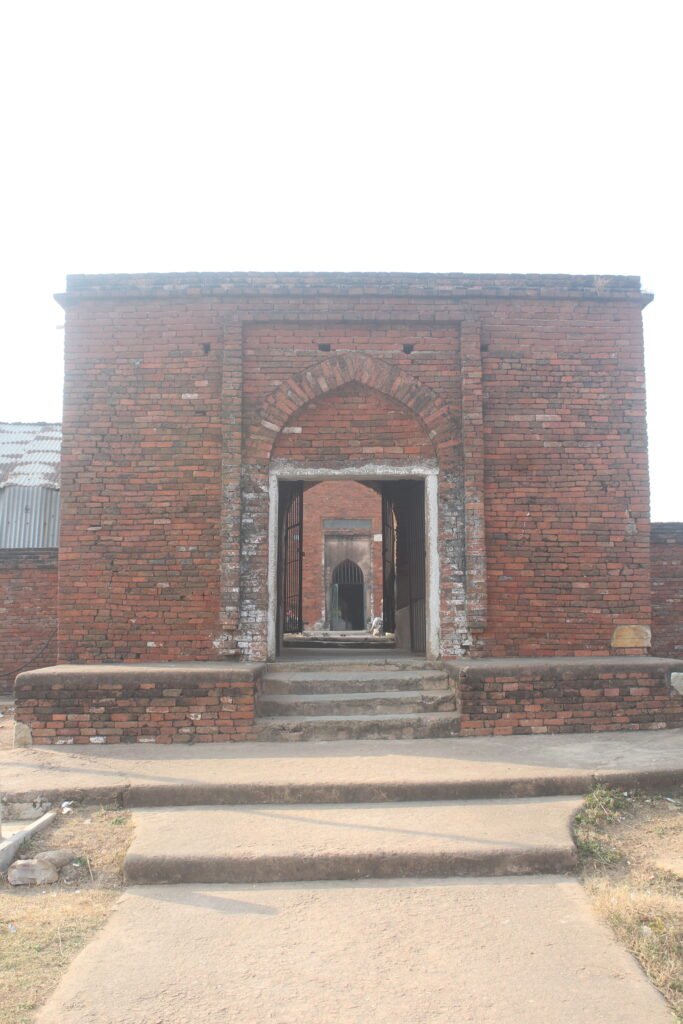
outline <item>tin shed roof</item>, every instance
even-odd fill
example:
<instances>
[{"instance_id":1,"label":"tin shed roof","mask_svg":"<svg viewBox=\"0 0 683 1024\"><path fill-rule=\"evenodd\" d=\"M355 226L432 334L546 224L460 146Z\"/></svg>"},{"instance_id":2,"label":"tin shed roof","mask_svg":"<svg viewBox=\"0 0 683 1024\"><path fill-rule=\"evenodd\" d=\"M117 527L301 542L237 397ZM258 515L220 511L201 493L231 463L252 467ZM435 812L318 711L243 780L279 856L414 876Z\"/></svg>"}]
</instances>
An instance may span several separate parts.
<instances>
[{"instance_id":1,"label":"tin shed roof","mask_svg":"<svg viewBox=\"0 0 683 1024\"><path fill-rule=\"evenodd\" d=\"M11 486L44 487L58 490L60 483L60 457L62 430L59 423L0 423L0 488Z\"/></svg>"}]
</instances>

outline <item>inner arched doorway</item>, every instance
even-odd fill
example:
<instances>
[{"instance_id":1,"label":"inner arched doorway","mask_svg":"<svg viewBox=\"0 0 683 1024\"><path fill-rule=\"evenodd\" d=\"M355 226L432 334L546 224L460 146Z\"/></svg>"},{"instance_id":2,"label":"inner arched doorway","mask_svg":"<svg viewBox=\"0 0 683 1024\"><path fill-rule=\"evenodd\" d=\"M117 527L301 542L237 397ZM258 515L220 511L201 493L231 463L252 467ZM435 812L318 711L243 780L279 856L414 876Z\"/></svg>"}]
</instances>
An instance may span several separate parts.
<instances>
[{"instance_id":1,"label":"inner arched doorway","mask_svg":"<svg viewBox=\"0 0 683 1024\"><path fill-rule=\"evenodd\" d=\"M282 410L273 409L268 425L278 432L270 451L270 577L268 654L272 657L281 647L320 646L321 639L330 646L347 641L338 635L321 637L315 633L365 632L400 650L438 655L438 565L436 512L438 464L435 439L438 433L430 411L429 426L413 405L425 412L424 402L409 381L400 390L401 397L387 392L386 367L372 385L363 380L342 380L350 365L342 361L331 387L324 381L317 396L309 393L319 379L314 375L281 397L290 414L279 430ZM308 493L322 482L344 485L344 481L374 491L378 519L361 514L349 516L346 499L318 519L314 538L306 512L315 499ZM346 567L347 579L337 573L335 615L323 614L320 625L310 625L306 596L325 579L325 605L329 613L333 570L347 558L356 568ZM365 568L361 550L363 543L374 552ZM361 531L360 524L371 517L373 528ZM322 523L324 538L322 553L317 538ZM357 640L365 649L367 640ZM336 535L335 544L326 542Z\"/></svg>"},{"instance_id":2,"label":"inner arched doorway","mask_svg":"<svg viewBox=\"0 0 683 1024\"><path fill-rule=\"evenodd\" d=\"M364 576L360 567L350 559L345 559L334 568L329 593L329 621L333 630L363 630L365 626L365 597Z\"/></svg>"},{"instance_id":3,"label":"inner arched doorway","mask_svg":"<svg viewBox=\"0 0 683 1024\"><path fill-rule=\"evenodd\" d=\"M368 587L371 577L361 569L362 559L353 555L363 549L357 539L347 537L344 544L335 545L336 558L325 573L326 629L334 633L371 631L377 616L385 642L397 649L434 656L438 648L438 577L436 516L437 474L430 466L415 472L415 467L366 467L362 469L322 470L303 467L271 471L271 579L274 584L270 603L271 657L284 647L320 646L320 637L314 637L303 627L304 583L309 578L304 566L304 549L308 545L303 528L305 492L322 480L357 480L371 487L381 498L381 532L373 538L382 550L378 573L379 599L370 597ZM339 637L330 637L324 642L333 647ZM286 479L296 472L300 479Z\"/></svg>"}]
</instances>

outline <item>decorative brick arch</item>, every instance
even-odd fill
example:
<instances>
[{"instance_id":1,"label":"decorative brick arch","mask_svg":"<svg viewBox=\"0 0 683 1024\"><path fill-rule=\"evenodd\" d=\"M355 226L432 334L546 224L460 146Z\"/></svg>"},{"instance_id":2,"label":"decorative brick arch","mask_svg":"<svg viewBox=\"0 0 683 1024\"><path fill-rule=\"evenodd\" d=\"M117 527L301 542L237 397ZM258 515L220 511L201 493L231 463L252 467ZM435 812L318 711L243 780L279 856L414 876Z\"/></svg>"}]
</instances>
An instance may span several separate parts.
<instances>
[{"instance_id":1,"label":"decorative brick arch","mask_svg":"<svg viewBox=\"0 0 683 1024\"><path fill-rule=\"evenodd\" d=\"M296 413L310 402L353 382L361 384L403 404L413 412L438 450L440 445L454 438L454 425L443 401L427 386L381 360L354 353L330 357L289 378L268 395L262 404L252 439L253 447L252 452L256 462L269 462L274 443L281 430Z\"/></svg>"}]
</instances>

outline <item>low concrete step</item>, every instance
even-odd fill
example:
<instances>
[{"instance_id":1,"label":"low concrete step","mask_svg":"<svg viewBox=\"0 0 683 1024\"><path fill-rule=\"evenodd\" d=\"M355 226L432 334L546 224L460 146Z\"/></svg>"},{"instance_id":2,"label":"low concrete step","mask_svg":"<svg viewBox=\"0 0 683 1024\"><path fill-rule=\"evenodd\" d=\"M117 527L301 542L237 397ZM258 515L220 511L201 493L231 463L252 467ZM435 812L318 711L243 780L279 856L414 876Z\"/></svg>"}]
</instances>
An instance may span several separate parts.
<instances>
[{"instance_id":1,"label":"low concrete step","mask_svg":"<svg viewBox=\"0 0 683 1024\"><path fill-rule=\"evenodd\" d=\"M395 649L395 642L394 638L350 637L340 637L336 638L324 637L285 637L283 641L283 647L293 649Z\"/></svg>"},{"instance_id":2,"label":"low concrete step","mask_svg":"<svg viewBox=\"0 0 683 1024\"><path fill-rule=\"evenodd\" d=\"M456 711L455 695L447 690L388 690L375 692L353 693L300 693L272 694L259 698L258 709L259 716L327 716L412 714Z\"/></svg>"},{"instance_id":3,"label":"low concrete step","mask_svg":"<svg viewBox=\"0 0 683 1024\"><path fill-rule=\"evenodd\" d=\"M359 672L381 672L389 669L399 671L444 671L441 663L420 658L379 652L375 655L368 655L365 651L357 654L331 655L318 654L305 658L297 657L297 660L286 658L267 664L267 674L271 676L281 674L320 672L346 673L350 671Z\"/></svg>"},{"instance_id":4,"label":"low concrete step","mask_svg":"<svg viewBox=\"0 0 683 1024\"><path fill-rule=\"evenodd\" d=\"M420 670L401 671L380 666L376 671L368 671L349 669L342 671L282 671L274 673L269 670L262 680L261 692L265 694L330 694L409 690L446 690L452 688L447 673L431 670Z\"/></svg>"},{"instance_id":5,"label":"low concrete step","mask_svg":"<svg viewBox=\"0 0 683 1024\"><path fill-rule=\"evenodd\" d=\"M256 883L381 878L479 876L565 872L573 869L578 858L570 833L571 821L583 802L575 797L452 802L386 804L214 807L194 807L134 810L135 835L124 864L125 882L132 884L224 882Z\"/></svg>"},{"instance_id":6,"label":"low concrete step","mask_svg":"<svg viewBox=\"0 0 683 1024\"><path fill-rule=\"evenodd\" d=\"M437 712L433 713L389 714L328 715L311 717L267 716L257 718L255 725L255 738L260 741L328 741L352 739L416 739L452 737L458 734L460 720L458 713Z\"/></svg>"}]
</instances>

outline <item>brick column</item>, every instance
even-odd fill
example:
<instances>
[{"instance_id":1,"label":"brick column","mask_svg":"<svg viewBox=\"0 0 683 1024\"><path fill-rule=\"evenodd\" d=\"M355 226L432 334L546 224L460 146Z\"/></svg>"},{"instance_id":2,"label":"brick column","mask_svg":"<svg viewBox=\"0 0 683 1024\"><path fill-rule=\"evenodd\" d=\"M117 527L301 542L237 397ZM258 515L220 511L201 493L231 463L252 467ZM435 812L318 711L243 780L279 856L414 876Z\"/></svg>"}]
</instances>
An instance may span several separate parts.
<instances>
[{"instance_id":1,"label":"brick column","mask_svg":"<svg viewBox=\"0 0 683 1024\"><path fill-rule=\"evenodd\" d=\"M481 345L481 325L477 322L464 322L461 326L461 364L462 420L465 506L465 562L467 615L469 628L476 631L485 628L487 613L484 485L484 455L483 400Z\"/></svg>"},{"instance_id":2,"label":"brick column","mask_svg":"<svg viewBox=\"0 0 683 1024\"><path fill-rule=\"evenodd\" d=\"M233 310L226 315L223 339L222 392L222 412L223 434L222 449L221 557L220 573L221 585L221 634L216 642L217 654L227 656L235 653L240 614L240 574L242 506L241 497L242 439L242 383L243 371L242 322L238 313Z\"/></svg>"}]
</instances>

